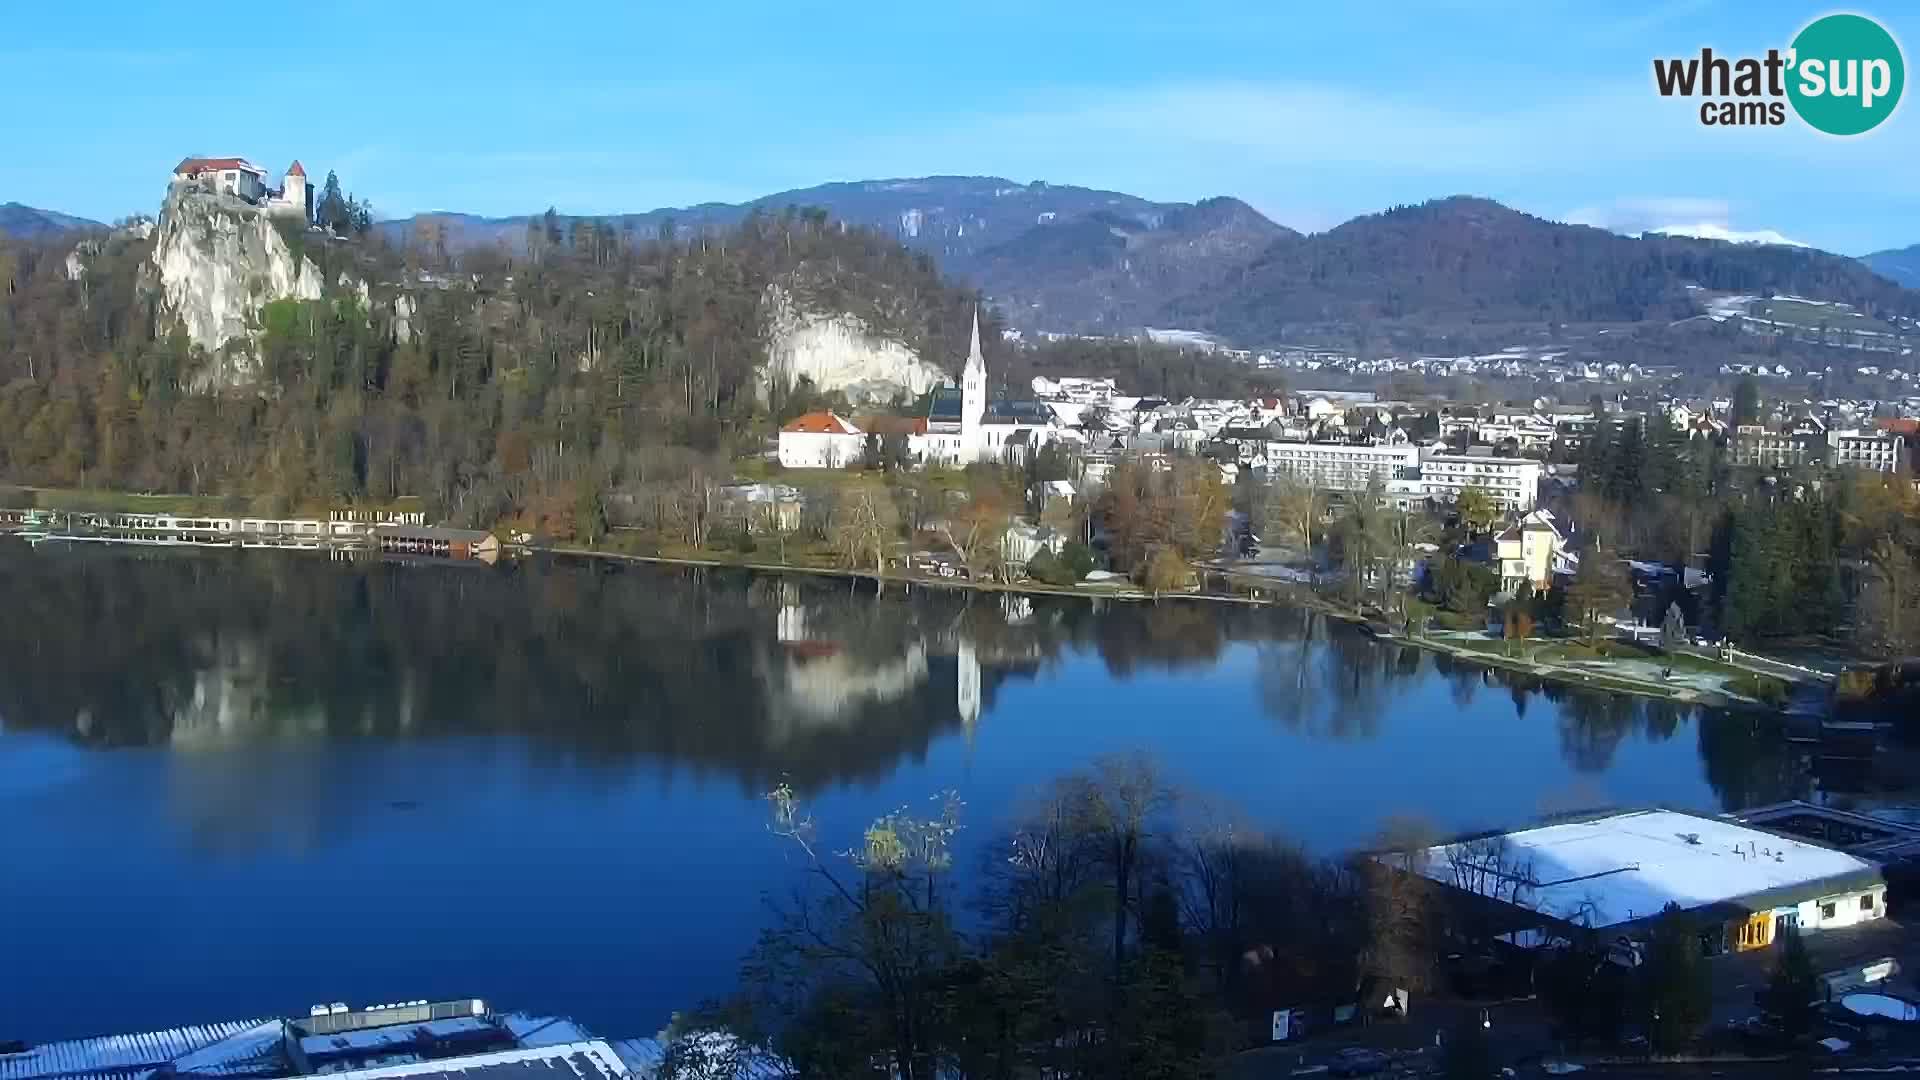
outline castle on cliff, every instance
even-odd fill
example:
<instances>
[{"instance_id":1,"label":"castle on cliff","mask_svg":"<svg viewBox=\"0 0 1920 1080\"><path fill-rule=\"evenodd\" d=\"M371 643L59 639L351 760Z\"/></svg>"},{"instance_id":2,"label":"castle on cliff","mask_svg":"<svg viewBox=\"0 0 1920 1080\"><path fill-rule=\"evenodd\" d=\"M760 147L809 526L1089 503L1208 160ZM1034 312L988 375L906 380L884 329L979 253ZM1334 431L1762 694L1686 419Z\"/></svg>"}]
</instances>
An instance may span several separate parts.
<instances>
[{"instance_id":1,"label":"castle on cliff","mask_svg":"<svg viewBox=\"0 0 1920 1080\"><path fill-rule=\"evenodd\" d=\"M173 171L172 182L176 184L189 183L211 192L233 196L264 208L270 213L300 216L310 221L312 215L311 193L303 166L296 159L284 174L282 186L278 190L266 187L267 172L241 157L187 157Z\"/></svg>"}]
</instances>

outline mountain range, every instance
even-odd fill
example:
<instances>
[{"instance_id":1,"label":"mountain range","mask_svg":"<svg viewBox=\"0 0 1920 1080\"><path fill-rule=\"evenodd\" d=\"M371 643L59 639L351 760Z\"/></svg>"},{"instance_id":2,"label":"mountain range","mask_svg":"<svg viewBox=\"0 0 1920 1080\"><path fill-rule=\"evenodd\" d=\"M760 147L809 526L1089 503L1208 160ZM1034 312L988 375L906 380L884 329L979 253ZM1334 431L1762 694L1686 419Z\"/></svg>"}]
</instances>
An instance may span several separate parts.
<instances>
[{"instance_id":1,"label":"mountain range","mask_svg":"<svg viewBox=\"0 0 1920 1080\"><path fill-rule=\"evenodd\" d=\"M101 223L48 210L31 207L15 202L0 204L0 233L22 238L36 238L68 231L106 228Z\"/></svg>"},{"instance_id":2,"label":"mountain range","mask_svg":"<svg viewBox=\"0 0 1920 1080\"><path fill-rule=\"evenodd\" d=\"M1920 243L1903 248L1886 250L1863 256L1861 260L1877 273L1910 289L1920 289Z\"/></svg>"},{"instance_id":3,"label":"mountain range","mask_svg":"<svg viewBox=\"0 0 1920 1080\"><path fill-rule=\"evenodd\" d=\"M1636 237L1533 217L1489 200L1461 195L1360 217L1310 236L1277 224L1240 200L1221 196L1196 203L1158 202L1119 192L991 177L936 176L820 185L737 204L714 203L597 219L616 228L645 232L733 224L752 212L816 206L839 220L880 230L936 258L943 270L982 290L1015 326L1030 330L1112 334L1154 327L1197 329L1249 344L1352 335L1357 327L1410 341L1435 339L1466 325L1631 322L1678 319L1697 312L1689 286L1715 291L1795 294L1840 301L1881 313L1920 314L1920 293L1910 292L1920 248L1855 260L1807 248L1652 234ZM444 230L448 246L524 245L529 217L493 218L431 213L378 226L401 244L423 234L422 223Z\"/></svg>"},{"instance_id":4,"label":"mountain range","mask_svg":"<svg viewBox=\"0 0 1920 1080\"><path fill-rule=\"evenodd\" d=\"M1029 331L1116 334L1160 326L1205 331L1245 345L1386 336L1412 346L1462 341L1462 329L1585 323L1665 322L1698 313L1692 291L1789 294L1848 303L1875 315L1920 315L1920 245L1856 260L1798 246L1740 243L1656 233L1633 236L1537 218L1483 198L1456 196L1365 215L1320 233L1304 234L1275 223L1238 198L1217 197L1194 203L1158 202L1121 192L993 177L937 176L837 183L781 192L743 203L712 203L593 218L604 226L645 236L671 230L680 235L735 224L751 213L817 207L837 220L874 229L934 258L941 270L982 291L1014 326ZM442 241L451 251L491 245L523 250L536 215L495 218L439 211L376 224L397 245ZM0 231L33 234L95 223L11 204L0 208ZM555 215L563 237L574 219Z\"/></svg>"}]
</instances>

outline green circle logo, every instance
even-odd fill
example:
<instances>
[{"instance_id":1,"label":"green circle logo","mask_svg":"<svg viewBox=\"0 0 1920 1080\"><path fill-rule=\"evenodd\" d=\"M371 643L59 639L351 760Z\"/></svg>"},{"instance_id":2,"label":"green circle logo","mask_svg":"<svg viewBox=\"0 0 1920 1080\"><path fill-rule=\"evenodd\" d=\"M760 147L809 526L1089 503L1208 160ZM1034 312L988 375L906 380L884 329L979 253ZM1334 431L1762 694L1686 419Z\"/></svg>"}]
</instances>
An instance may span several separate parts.
<instances>
[{"instance_id":1,"label":"green circle logo","mask_svg":"<svg viewBox=\"0 0 1920 1080\"><path fill-rule=\"evenodd\" d=\"M1856 14L1833 14L1819 18L1802 29L1792 42L1788 96L1796 113L1813 128L1830 135L1847 136L1862 134L1881 124L1896 109L1904 86L1904 63L1900 48L1890 33L1874 20Z\"/></svg>"}]
</instances>

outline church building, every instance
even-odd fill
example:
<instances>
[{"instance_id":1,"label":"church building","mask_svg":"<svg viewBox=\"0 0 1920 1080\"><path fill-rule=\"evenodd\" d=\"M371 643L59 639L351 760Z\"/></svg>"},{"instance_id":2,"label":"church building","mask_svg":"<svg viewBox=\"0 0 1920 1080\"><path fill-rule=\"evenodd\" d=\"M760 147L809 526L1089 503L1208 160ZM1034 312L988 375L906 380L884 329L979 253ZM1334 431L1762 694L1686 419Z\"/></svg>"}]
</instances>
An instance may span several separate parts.
<instances>
[{"instance_id":1,"label":"church building","mask_svg":"<svg viewBox=\"0 0 1920 1080\"><path fill-rule=\"evenodd\" d=\"M1021 461L1049 442L1063 438L1079 439L1079 433L1060 426L1053 410L1041 402L989 400L987 372L981 345L978 310L974 311L969 350L958 389L950 385L935 391L929 408L925 433L912 436L908 447L924 464L960 467L979 461Z\"/></svg>"}]
</instances>

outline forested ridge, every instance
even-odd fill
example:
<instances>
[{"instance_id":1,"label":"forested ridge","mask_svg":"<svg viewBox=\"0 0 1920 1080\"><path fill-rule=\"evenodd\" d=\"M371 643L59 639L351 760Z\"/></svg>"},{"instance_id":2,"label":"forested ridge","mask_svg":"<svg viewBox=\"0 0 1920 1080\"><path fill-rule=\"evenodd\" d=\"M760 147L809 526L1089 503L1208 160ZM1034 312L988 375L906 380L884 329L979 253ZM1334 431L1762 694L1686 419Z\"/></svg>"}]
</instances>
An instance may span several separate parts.
<instances>
[{"instance_id":1,"label":"forested ridge","mask_svg":"<svg viewBox=\"0 0 1920 1080\"><path fill-rule=\"evenodd\" d=\"M751 215L737 226L696 236L640 232L550 215L529 221L523 254L499 247L452 253L428 225L402 249L376 235L345 241L288 228L289 247L317 263L328 292L320 301L267 303L258 315L257 374L250 384L211 394L187 393L192 374L208 364L168 316L153 284L150 239L122 230L83 248L85 272L75 279L66 265L75 240L0 240L0 482L228 495L284 506L421 494L441 513L477 521L550 492L618 479L635 453L666 444L720 455L757 444L789 402L778 392L763 402L757 379L769 349L763 299L777 285L808 311L852 314L941 364L963 355L975 296L944 281L932 261L872 231L843 226L816 210ZM984 337L994 350L999 336L989 313Z\"/></svg>"},{"instance_id":2,"label":"forested ridge","mask_svg":"<svg viewBox=\"0 0 1920 1080\"><path fill-rule=\"evenodd\" d=\"M1485 199L1455 196L1357 218L1324 233L1278 239L1239 273L1167 305L1167 318L1249 342L1279 341L1331 326L1393 325L1429 331L1460 323L1556 323L1666 321L1698 313L1685 287L1760 295L1791 294L1852 303L1870 315L1920 315L1920 294L1900 287L1855 260L1812 250L1763 245L1739 245L1674 236L1628 237L1597 228L1562 224L1527 215Z\"/></svg>"}]
</instances>

